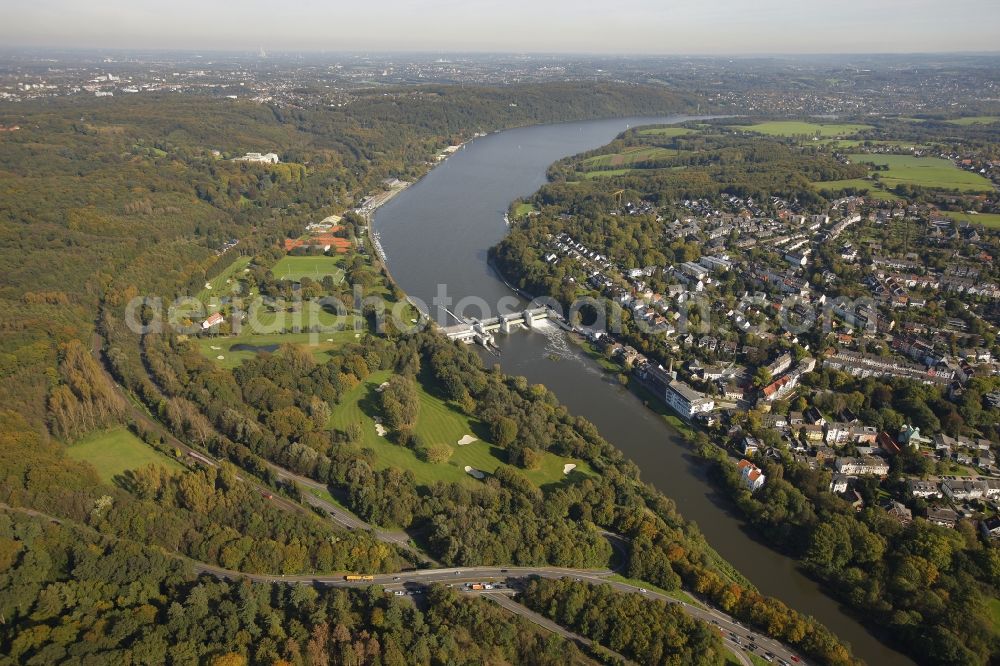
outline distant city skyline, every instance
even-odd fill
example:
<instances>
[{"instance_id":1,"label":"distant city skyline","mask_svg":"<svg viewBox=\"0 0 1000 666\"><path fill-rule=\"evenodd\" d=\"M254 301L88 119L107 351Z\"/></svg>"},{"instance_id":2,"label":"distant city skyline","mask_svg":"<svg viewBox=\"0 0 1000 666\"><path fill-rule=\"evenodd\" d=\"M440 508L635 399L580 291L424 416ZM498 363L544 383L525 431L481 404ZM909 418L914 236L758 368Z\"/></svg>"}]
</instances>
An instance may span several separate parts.
<instances>
[{"instance_id":1,"label":"distant city skyline","mask_svg":"<svg viewBox=\"0 0 1000 666\"><path fill-rule=\"evenodd\" d=\"M587 0L503 0L389 0L349 3L314 0L279 3L250 0L234 5L208 1L176 0L168 6L147 0L91 2L72 0L35 0L6 7L0 42L7 47L146 49L326 51L523 52L546 53L740 55L767 54L957 52L997 51L1000 4L997 0L868 0L798 0L620 0L616 3Z\"/></svg>"}]
</instances>

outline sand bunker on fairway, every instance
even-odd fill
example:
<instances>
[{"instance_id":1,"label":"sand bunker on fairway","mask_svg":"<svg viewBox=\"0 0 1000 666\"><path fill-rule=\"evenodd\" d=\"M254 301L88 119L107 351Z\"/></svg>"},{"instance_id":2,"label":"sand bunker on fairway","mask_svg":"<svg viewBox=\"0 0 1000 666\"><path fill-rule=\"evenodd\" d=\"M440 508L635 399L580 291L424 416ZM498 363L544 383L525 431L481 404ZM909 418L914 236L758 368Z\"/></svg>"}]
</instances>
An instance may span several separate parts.
<instances>
[{"instance_id":1,"label":"sand bunker on fairway","mask_svg":"<svg viewBox=\"0 0 1000 666\"><path fill-rule=\"evenodd\" d=\"M387 429L381 423L375 423L375 429L379 437L385 437L387 433Z\"/></svg>"},{"instance_id":2,"label":"sand bunker on fairway","mask_svg":"<svg viewBox=\"0 0 1000 666\"><path fill-rule=\"evenodd\" d=\"M563 471L563 475L568 475L572 470L576 468L576 464L570 463L566 463L568 464L564 464Z\"/></svg>"},{"instance_id":3,"label":"sand bunker on fairway","mask_svg":"<svg viewBox=\"0 0 1000 666\"><path fill-rule=\"evenodd\" d=\"M462 437L457 443L458 446L464 446L472 443L479 440L475 437L467 434Z\"/></svg>"},{"instance_id":4,"label":"sand bunker on fairway","mask_svg":"<svg viewBox=\"0 0 1000 666\"><path fill-rule=\"evenodd\" d=\"M477 479L481 479L485 478L485 474L483 472L476 469L470 466L465 466L464 471L470 475Z\"/></svg>"}]
</instances>

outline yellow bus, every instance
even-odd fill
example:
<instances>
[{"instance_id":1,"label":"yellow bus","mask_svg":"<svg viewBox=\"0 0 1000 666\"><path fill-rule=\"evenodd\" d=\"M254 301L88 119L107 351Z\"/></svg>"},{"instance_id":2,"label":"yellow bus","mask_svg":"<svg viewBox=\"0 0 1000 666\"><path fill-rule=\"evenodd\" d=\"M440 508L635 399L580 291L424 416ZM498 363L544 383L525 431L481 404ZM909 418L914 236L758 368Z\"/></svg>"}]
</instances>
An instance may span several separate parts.
<instances>
[{"instance_id":1,"label":"yellow bus","mask_svg":"<svg viewBox=\"0 0 1000 666\"><path fill-rule=\"evenodd\" d=\"M345 581L374 581L374 575L363 574L351 574L343 576Z\"/></svg>"}]
</instances>

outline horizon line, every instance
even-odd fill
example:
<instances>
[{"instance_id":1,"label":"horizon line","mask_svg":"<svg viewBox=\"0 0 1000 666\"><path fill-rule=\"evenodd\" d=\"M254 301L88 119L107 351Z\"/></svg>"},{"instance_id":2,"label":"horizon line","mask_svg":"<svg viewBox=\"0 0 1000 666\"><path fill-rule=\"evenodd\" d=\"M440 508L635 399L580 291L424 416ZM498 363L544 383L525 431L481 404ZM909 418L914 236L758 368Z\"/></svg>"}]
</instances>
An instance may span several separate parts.
<instances>
[{"instance_id":1,"label":"horizon line","mask_svg":"<svg viewBox=\"0 0 1000 666\"><path fill-rule=\"evenodd\" d=\"M606 57L627 59L638 58L754 58L867 56L874 57L907 56L1000 56L1000 49L991 50L897 51L820 51L700 52L647 52L549 51L455 50L407 49L336 49L304 48L296 49L260 47L240 48L217 47L206 49L190 47L135 47L123 46L113 47L34 45L19 45L15 46L0 46L0 54L38 51L47 52L159 54L171 53L196 55L209 54L246 55L261 59L283 56L320 55L367 56L400 56L404 55L546 57L578 57L597 58ZM268 54L262 57L258 53L262 49Z\"/></svg>"}]
</instances>

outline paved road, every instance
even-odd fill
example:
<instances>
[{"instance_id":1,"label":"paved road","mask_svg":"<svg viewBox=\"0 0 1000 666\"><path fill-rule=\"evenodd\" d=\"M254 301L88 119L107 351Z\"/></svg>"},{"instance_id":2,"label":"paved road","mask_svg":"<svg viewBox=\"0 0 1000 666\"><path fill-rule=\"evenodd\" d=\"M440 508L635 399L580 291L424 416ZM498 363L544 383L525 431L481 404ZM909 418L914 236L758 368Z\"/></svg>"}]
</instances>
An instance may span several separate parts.
<instances>
[{"instance_id":1,"label":"paved road","mask_svg":"<svg viewBox=\"0 0 1000 666\"><path fill-rule=\"evenodd\" d=\"M267 461L268 468L278 477L284 481L294 483L304 488L301 496L305 502L324 511L338 525L349 530L363 530L372 532L380 541L390 543L410 552L422 560L437 564L434 560L411 544L409 535L403 530L386 530L365 522L357 516L342 507L309 492L309 488L322 493L329 493L327 486L310 478L299 475Z\"/></svg>"},{"instance_id":2,"label":"paved road","mask_svg":"<svg viewBox=\"0 0 1000 666\"><path fill-rule=\"evenodd\" d=\"M516 602L504 593L491 592L481 595L509 611L524 618L540 627L574 642L589 647L594 645L593 641L583 636L570 631L560 625ZM602 648L626 664L635 664L618 653L602 646Z\"/></svg>"}]
</instances>

